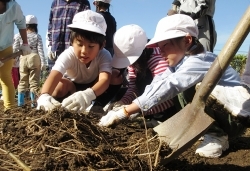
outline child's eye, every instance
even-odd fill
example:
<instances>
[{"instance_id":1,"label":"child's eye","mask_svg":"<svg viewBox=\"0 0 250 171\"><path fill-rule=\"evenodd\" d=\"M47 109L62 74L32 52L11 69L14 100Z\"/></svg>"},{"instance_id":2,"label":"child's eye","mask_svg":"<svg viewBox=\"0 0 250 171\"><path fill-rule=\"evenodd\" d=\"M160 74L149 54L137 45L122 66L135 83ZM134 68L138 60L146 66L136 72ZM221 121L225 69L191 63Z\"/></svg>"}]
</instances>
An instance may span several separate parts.
<instances>
[{"instance_id":1,"label":"child's eye","mask_svg":"<svg viewBox=\"0 0 250 171\"><path fill-rule=\"evenodd\" d=\"M77 42L77 45L81 47L84 45L80 42Z\"/></svg>"}]
</instances>

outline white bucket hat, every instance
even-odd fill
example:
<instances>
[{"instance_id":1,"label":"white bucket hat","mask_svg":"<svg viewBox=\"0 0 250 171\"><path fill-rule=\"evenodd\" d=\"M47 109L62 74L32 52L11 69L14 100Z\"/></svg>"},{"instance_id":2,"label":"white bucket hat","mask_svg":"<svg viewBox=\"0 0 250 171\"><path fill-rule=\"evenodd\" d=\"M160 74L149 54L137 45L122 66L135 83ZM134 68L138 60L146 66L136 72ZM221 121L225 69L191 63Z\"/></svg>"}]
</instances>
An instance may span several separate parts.
<instances>
[{"instance_id":1,"label":"white bucket hat","mask_svg":"<svg viewBox=\"0 0 250 171\"><path fill-rule=\"evenodd\" d=\"M33 15L27 15L26 18L26 24L38 24L37 18Z\"/></svg>"},{"instance_id":2,"label":"white bucket hat","mask_svg":"<svg viewBox=\"0 0 250 171\"><path fill-rule=\"evenodd\" d=\"M105 36L106 31L107 27L106 22L103 16L100 14L91 10L87 10L80 12L76 14L75 15L73 19L72 24L68 25L69 28L76 28L93 32L101 34Z\"/></svg>"},{"instance_id":3,"label":"white bucket hat","mask_svg":"<svg viewBox=\"0 0 250 171\"><path fill-rule=\"evenodd\" d=\"M110 4L111 0L94 0L94 2L97 1L99 1Z\"/></svg>"},{"instance_id":4,"label":"white bucket hat","mask_svg":"<svg viewBox=\"0 0 250 171\"><path fill-rule=\"evenodd\" d=\"M145 32L141 27L137 25L131 24L132 25L127 25L122 27L115 32L114 37L114 41L113 46L114 50L114 54L112 62L112 66L116 68L125 68L130 65L132 64L139 58L143 51L147 42L147 37Z\"/></svg>"},{"instance_id":5,"label":"white bucket hat","mask_svg":"<svg viewBox=\"0 0 250 171\"><path fill-rule=\"evenodd\" d=\"M146 47L156 47L158 46L157 43L165 40L175 38L184 36L188 35L188 34L197 38L198 36L198 28L196 24L193 19L189 16L182 14L173 14L175 15L168 16L163 18L158 22L154 36L146 45Z\"/></svg>"}]
</instances>

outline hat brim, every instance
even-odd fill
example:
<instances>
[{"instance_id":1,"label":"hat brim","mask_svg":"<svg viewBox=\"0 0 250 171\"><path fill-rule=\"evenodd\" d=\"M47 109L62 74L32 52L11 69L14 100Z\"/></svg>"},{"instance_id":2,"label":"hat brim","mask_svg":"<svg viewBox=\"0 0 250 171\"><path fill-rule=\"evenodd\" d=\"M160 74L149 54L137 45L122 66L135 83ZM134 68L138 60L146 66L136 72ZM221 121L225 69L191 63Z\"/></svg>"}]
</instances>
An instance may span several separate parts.
<instances>
[{"instance_id":1,"label":"hat brim","mask_svg":"<svg viewBox=\"0 0 250 171\"><path fill-rule=\"evenodd\" d=\"M74 24L69 24L68 27L71 28L75 28L85 30L92 32L98 33L103 35L106 36L106 33L104 32L99 28L92 25L89 25L85 23L84 24L82 23L78 23L80 24L72 23Z\"/></svg>"},{"instance_id":2,"label":"hat brim","mask_svg":"<svg viewBox=\"0 0 250 171\"><path fill-rule=\"evenodd\" d=\"M158 44L157 43L162 41L175 38L180 37L186 36L187 34L187 33L180 30L172 30L165 32L160 35L156 36L153 37L145 46L145 47L150 48L158 47Z\"/></svg>"},{"instance_id":3,"label":"hat brim","mask_svg":"<svg viewBox=\"0 0 250 171\"><path fill-rule=\"evenodd\" d=\"M114 54L112 61L112 66L115 68L122 69L120 68L125 68L131 65L135 62L136 62L139 57L140 56L136 56L122 57L118 57Z\"/></svg>"}]
</instances>

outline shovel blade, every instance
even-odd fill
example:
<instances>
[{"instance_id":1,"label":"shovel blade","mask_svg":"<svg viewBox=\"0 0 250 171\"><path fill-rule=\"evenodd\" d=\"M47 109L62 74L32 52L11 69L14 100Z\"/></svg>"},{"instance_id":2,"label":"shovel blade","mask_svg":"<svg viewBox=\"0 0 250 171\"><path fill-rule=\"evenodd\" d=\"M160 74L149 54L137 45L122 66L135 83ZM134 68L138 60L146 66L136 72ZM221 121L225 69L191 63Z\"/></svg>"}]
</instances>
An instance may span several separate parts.
<instances>
[{"instance_id":1,"label":"shovel blade","mask_svg":"<svg viewBox=\"0 0 250 171\"><path fill-rule=\"evenodd\" d=\"M192 105L188 103L188 105L183 108L183 109L167 120L157 126L153 128L155 132L157 132L161 140L165 141L173 151L172 152L168 157L161 160L159 164L164 165L166 164L172 160L177 157L183 152L193 145L201 136L205 134L206 130L210 127L214 120L204 112L204 108L196 108L194 109Z\"/></svg>"}]
</instances>

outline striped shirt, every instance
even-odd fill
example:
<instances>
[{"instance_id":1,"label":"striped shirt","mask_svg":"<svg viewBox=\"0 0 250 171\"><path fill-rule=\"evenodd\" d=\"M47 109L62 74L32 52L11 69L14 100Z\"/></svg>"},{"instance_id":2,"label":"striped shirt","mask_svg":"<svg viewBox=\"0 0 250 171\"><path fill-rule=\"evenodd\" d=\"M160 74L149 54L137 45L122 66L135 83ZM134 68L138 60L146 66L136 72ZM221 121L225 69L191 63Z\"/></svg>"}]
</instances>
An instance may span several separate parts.
<instances>
[{"instance_id":1,"label":"striped shirt","mask_svg":"<svg viewBox=\"0 0 250 171\"><path fill-rule=\"evenodd\" d=\"M162 73L168 68L168 63L164 60L160 54L160 52L159 48L154 48L154 51L151 57L148 61L148 68L149 68L151 72L153 77ZM132 66L128 66L128 76L129 82L128 89L125 94L122 98L121 101L125 104L130 104L136 98L135 95L138 96L138 90L136 86L136 80L137 76L136 75L135 68ZM174 105L173 101L172 100L168 100L150 109L145 115L155 114L163 111Z\"/></svg>"},{"instance_id":2,"label":"striped shirt","mask_svg":"<svg viewBox=\"0 0 250 171\"><path fill-rule=\"evenodd\" d=\"M67 2L66 0L53 0L51 7L49 19L48 32L49 46L51 46L51 48L52 52L56 52L57 56L58 56L66 49L70 46L70 29L66 26L72 23L73 18L76 13L89 9L90 9L90 5L88 0L84 0L72 1Z\"/></svg>"},{"instance_id":3,"label":"striped shirt","mask_svg":"<svg viewBox=\"0 0 250 171\"><path fill-rule=\"evenodd\" d=\"M46 60L44 55L43 44L42 39L40 35L34 32L27 32L27 35L28 43L32 51L32 53L36 53L40 56L41 60L41 64L43 65L46 64ZM21 46L23 43L22 39L19 33L15 35L14 38L13 50L14 52L18 51Z\"/></svg>"}]
</instances>

